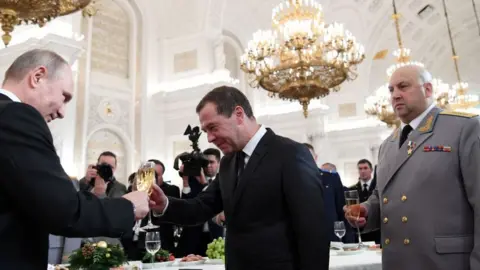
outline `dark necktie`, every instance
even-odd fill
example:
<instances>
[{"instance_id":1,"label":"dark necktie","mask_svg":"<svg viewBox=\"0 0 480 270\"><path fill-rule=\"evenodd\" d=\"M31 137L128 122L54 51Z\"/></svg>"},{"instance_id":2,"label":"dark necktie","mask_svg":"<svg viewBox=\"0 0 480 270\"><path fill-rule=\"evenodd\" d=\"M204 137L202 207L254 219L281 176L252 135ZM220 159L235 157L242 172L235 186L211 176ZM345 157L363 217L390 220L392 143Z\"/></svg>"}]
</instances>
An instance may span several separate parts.
<instances>
[{"instance_id":1,"label":"dark necktie","mask_svg":"<svg viewBox=\"0 0 480 270\"><path fill-rule=\"evenodd\" d=\"M364 187L363 191L366 192L368 191L368 184L363 184L363 189Z\"/></svg>"},{"instance_id":2,"label":"dark necktie","mask_svg":"<svg viewBox=\"0 0 480 270\"><path fill-rule=\"evenodd\" d=\"M400 141L399 148L401 148L403 144L406 140L407 139L409 134L412 130L412 127L410 125L406 125L402 130L400 138Z\"/></svg>"},{"instance_id":3,"label":"dark necktie","mask_svg":"<svg viewBox=\"0 0 480 270\"><path fill-rule=\"evenodd\" d=\"M245 165L245 153L242 151L236 153L236 170L237 174L236 181L236 186L238 186L239 180L244 169Z\"/></svg>"}]
</instances>

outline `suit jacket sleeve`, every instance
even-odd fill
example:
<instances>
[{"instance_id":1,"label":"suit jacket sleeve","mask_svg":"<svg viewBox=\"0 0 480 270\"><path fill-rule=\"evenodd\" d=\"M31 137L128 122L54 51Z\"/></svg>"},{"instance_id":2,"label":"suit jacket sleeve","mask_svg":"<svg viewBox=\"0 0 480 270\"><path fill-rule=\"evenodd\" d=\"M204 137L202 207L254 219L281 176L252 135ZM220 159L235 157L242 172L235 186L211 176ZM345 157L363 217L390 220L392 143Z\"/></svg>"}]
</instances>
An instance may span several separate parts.
<instances>
[{"instance_id":1,"label":"suit jacket sleeve","mask_svg":"<svg viewBox=\"0 0 480 270\"><path fill-rule=\"evenodd\" d=\"M459 155L461 172L468 201L471 205L474 212L474 246L470 256L470 269L480 269L480 245L477 244L480 243L480 213L479 209L480 205L480 169L479 165L480 155L480 127L479 118L473 118L468 120L466 126L462 129L460 137Z\"/></svg>"},{"instance_id":2,"label":"suit jacket sleeve","mask_svg":"<svg viewBox=\"0 0 480 270\"><path fill-rule=\"evenodd\" d=\"M361 232L366 233L371 232L380 229L380 200L378 192L378 181L377 184L374 190L371 195L366 202L362 203L362 205L366 207L368 216L367 219L367 223ZM379 161L380 159L380 153L382 153L382 146L380 146L379 153ZM376 170L375 172L375 179L376 177Z\"/></svg>"},{"instance_id":3,"label":"suit jacket sleeve","mask_svg":"<svg viewBox=\"0 0 480 270\"><path fill-rule=\"evenodd\" d=\"M332 174L333 176L333 181L335 192L335 204L337 216L340 221L344 221L344 222L346 229L346 233L342 240L345 243L351 243L355 241L355 236L354 232L349 224L346 219L344 214L343 207L345 204L345 196L344 192L345 190L340 178L341 177L337 174Z\"/></svg>"},{"instance_id":4,"label":"suit jacket sleeve","mask_svg":"<svg viewBox=\"0 0 480 270\"><path fill-rule=\"evenodd\" d=\"M175 186L176 185L171 185L172 191L173 189L173 194L171 196L175 198L180 198L180 191L179 187Z\"/></svg>"},{"instance_id":5,"label":"suit jacket sleeve","mask_svg":"<svg viewBox=\"0 0 480 270\"><path fill-rule=\"evenodd\" d=\"M77 192L62 167L53 145L51 134L45 121L33 107L20 103L8 103L0 113L0 167L3 173L0 188L8 196L15 208L16 215L25 217L31 223L45 231L52 234L70 237L92 237L99 236L118 237L131 230L134 223L133 204L124 198L100 200L88 192Z\"/></svg>"},{"instance_id":6,"label":"suit jacket sleeve","mask_svg":"<svg viewBox=\"0 0 480 270\"><path fill-rule=\"evenodd\" d=\"M169 202L168 207L163 215L157 219L158 222L163 223L171 223L188 226L200 225L212 218L223 210L223 204L220 189L220 185L218 177L207 187L207 189L194 198L186 199L180 199L172 197L168 197Z\"/></svg>"},{"instance_id":7,"label":"suit jacket sleeve","mask_svg":"<svg viewBox=\"0 0 480 270\"><path fill-rule=\"evenodd\" d=\"M329 261L329 250L330 244L329 237L330 229L333 230L333 224L327 224L326 219L327 221L323 199L323 190L320 172L307 148L300 145L295 145L288 151L284 151L290 153L284 163L284 168L282 174L283 190L287 207L291 217L291 223L293 228L298 250L294 252L300 256L300 269L304 270L323 269L328 269Z\"/></svg>"}]
</instances>

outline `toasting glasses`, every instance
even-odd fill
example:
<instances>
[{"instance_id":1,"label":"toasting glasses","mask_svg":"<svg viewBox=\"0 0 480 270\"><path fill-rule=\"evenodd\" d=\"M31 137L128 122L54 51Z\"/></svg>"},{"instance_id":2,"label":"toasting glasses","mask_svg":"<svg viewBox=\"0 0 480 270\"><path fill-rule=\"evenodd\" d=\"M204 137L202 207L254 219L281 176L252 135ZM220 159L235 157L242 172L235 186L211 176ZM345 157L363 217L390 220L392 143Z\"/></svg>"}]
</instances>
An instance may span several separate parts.
<instances>
[{"instance_id":1,"label":"toasting glasses","mask_svg":"<svg viewBox=\"0 0 480 270\"><path fill-rule=\"evenodd\" d=\"M154 170L155 164L152 162L144 162L140 167L138 170L135 183L137 190L147 192L149 196L152 194L152 187L155 182L155 168ZM159 226L154 225L151 220L151 216L152 214L150 210L149 215L149 220L147 225L139 229L144 230L159 228Z\"/></svg>"},{"instance_id":2,"label":"toasting glasses","mask_svg":"<svg viewBox=\"0 0 480 270\"><path fill-rule=\"evenodd\" d=\"M351 206L358 205L360 204L359 194L357 190L353 190L351 191L344 191L347 209L347 215L350 215L355 214L356 219L358 220L360 216L360 211L351 212ZM367 247L362 242L360 229L358 223L356 225L358 236L359 243L358 247L361 248Z\"/></svg>"}]
</instances>

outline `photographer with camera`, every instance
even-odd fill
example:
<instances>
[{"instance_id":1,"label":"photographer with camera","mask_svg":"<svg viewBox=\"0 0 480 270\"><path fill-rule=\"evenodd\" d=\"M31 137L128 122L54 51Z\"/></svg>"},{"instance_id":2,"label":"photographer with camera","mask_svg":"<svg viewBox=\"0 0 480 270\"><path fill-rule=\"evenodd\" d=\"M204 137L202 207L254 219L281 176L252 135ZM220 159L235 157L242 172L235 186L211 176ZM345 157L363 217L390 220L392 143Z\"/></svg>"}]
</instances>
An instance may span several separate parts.
<instances>
[{"instance_id":1,"label":"photographer with camera","mask_svg":"<svg viewBox=\"0 0 480 270\"><path fill-rule=\"evenodd\" d=\"M96 195L97 197L102 198L108 197L109 198L115 198L123 196L127 193L127 189L125 185L121 183L116 180L114 174L116 169L117 163L117 158L115 154L109 151L105 151L99 155L96 165L89 165L87 169L86 176L80 180L80 191L89 191Z\"/></svg>"}]
</instances>

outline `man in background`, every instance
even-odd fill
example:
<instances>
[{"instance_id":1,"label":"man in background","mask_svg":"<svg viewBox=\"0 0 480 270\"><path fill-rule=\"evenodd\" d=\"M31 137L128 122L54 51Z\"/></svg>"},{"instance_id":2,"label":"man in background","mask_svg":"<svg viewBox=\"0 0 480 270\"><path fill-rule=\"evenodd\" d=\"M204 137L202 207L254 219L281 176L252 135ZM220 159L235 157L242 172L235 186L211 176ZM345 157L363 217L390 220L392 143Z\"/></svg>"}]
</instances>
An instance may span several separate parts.
<instances>
[{"instance_id":1,"label":"man in background","mask_svg":"<svg viewBox=\"0 0 480 270\"><path fill-rule=\"evenodd\" d=\"M180 257L190 254L195 254L203 256L206 256L207 245L216 238L223 236L223 227L215 223L211 220L210 220L201 225L184 227L181 234L176 255ZM203 153L209 162L207 167L203 169L202 173L199 177L187 176L183 176L184 182L184 186L182 192L182 198L193 198L197 197L199 193L206 189L208 186L217 176L221 155L219 150L212 148L207 148ZM198 183L205 183L202 187L202 189L197 188L193 190L189 187L192 186L198 187ZM183 164L180 170L183 171Z\"/></svg>"},{"instance_id":2,"label":"man in background","mask_svg":"<svg viewBox=\"0 0 480 270\"><path fill-rule=\"evenodd\" d=\"M176 186L165 182L163 176L164 176L165 168L164 164L160 160L154 159L150 159L149 161L155 163L155 170L157 177L157 185L161 188L163 192L169 196L176 198L180 198L180 189ZM171 253L175 253L175 236L174 238L175 230L175 226L172 224L163 224L159 229L161 237L162 248L171 252Z\"/></svg>"},{"instance_id":3,"label":"man in background","mask_svg":"<svg viewBox=\"0 0 480 270\"><path fill-rule=\"evenodd\" d=\"M88 166L85 177L80 180L80 190L85 191L89 191L93 193L97 196L101 198L107 197L112 198L120 197L127 193L127 189L125 185L118 181L115 176L115 172L117 168L117 157L114 153L109 151L105 151L100 154L97 160L97 164ZM96 170L101 166L106 166L110 167L112 175L107 179L103 179L101 174Z\"/></svg>"},{"instance_id":4,"label":"man in background","mask_svg":"<svg viewBox=\"0 0 480 270\"><path fill-rule=\"evenodd\" d=\"M345 236L342 238L342 242L347 243L352 243L354 240L354 235L353 231L351 227L346 220L344 216L343 208L345 204L344 188L341 181L340 177L337 173L333 173L320 169L321 178L324 189L324 200L325 212L328 219L328 224L331 228L329 235L330 237L330 241L338 242L340 239L335 235L333 227L334 222L339 221L344 221L346 230ZM313 146L308 143L303 143L309 150L313 157L316 162L318 157Z\"/></svg>"},{"instance_id":5,"label":"man in background","mask_svg":"<svg viewBox=\"0 0 480 270\"><path fill-rule=\"evenodd\" d=\"M373 170L372 165L370 161L366 159L362 159L358 161L357 165L359 176L359 181L354 185L347 188L350 190L355 190L358 192L360 201L362 203L368 200L368 199L376 188L376 179L375 174L371 175ZM362 242L374 242L379 245L381 240L381 235L380 230L376 230L361 234ZM358 236L356 238L357 242L358 242Z\"/></svg>"}]
</instances>

